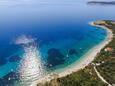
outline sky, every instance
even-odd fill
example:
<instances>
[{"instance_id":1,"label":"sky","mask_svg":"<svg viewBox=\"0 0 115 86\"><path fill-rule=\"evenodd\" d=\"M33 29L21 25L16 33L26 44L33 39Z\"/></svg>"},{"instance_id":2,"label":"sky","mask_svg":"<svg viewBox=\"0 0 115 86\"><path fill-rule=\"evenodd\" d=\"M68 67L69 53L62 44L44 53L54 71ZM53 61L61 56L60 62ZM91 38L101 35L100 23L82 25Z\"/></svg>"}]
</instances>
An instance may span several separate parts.
<instances>
[{"instance_id":1,"label":"sky","mask_svg":"<svg viewBox=\"0 0 115 86\"><path fill-rule=\"evenodd\" d=\"M82 2L93 1L91 0L0 0L0 5L10 5L23 4L29 4L42 3L75 3ZM113 0L93 0L96 1L115 1Z\"/></svg>"},{"instance_id":2,"label":"sky","mask_svg":"<svg viewBox=\"0 0 115 86\"><path fill-rule=\"evenodd\" d=\"M66 14L66 16L70 16L73 15L71 16L78 14L76 15L81 15L81 13L84 17L85 13L90 12L92 15L95 14L95 11L97 12L97 9L103 11L103 13L108 14L114 15L113 12L114 12L114 8L112 6L112 10L111 7L107 7L108 8L104 9L105 7L101 6L101 8L96 6L95 6L92 8L92 5L91 7L86 4L87 1L93 1L91 0L0 0L0 22L6 21L5 22L7 21L5 20L12 20L12 15L13 17L13 19L17 20L17 18L21 19L23 15L24 19L25 17L34 19L33 16L42 18L46 18L44 16L48 17L54 15L54 16L58 16L58 14L60 14L59 16L63 14L65 16L64 14ZM113 1L111 0L94 0L97 1ZM105 10L108 10L112 12L108 12ZM92 12L92 9L94 9L96 10L94 10ZM115 1L115 0L112 0L114 1ZM89 16L88 14L87 16Z\"/></svg>"}]
</instances>

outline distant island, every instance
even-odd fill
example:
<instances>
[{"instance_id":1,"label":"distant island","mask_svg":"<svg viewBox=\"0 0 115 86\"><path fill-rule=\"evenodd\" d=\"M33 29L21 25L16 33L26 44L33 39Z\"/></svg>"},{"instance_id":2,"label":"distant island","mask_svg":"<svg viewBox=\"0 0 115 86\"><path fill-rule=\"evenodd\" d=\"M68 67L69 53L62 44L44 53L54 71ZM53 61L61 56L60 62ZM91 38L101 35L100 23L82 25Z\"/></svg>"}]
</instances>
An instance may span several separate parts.
<instances>
[{"instance_id":1,"label":"distant island","mask_svg":"<svg viewBox=\"0 0 115 86\"><path fill-rule=\"evenodd\" d=\"M107 2L108 1L90 1L86 3L92 5L98 4L101 5L115 5L115 1L111 1Z\"/></svg>"}]
</instances>

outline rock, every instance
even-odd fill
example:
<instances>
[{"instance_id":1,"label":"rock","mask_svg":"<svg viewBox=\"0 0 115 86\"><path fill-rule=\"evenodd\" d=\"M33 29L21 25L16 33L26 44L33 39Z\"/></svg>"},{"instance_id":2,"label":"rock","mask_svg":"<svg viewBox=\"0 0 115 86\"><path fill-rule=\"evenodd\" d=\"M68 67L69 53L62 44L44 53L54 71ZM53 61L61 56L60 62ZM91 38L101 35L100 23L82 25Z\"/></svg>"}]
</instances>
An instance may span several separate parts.
<instances>
[{"instance_id":1,"label":"rock","mask_svg":"<svg viewBox=\"0 0 115 86\"><path fill-rule=\"evenodd\" d=\"M7 62L7 60L3 58L0 58L0 66L2 66L6 64Z\"/></svg>"},{"instance_id":2,"label":"rock","mask_svg":"<svg viewBox=\"0 0 115 86\"><path fill-rule=\"evenodd\" d=\"M74 49L70 49L69 51L69 55L77 55L78 54L76 50Z\"/></svg>"},{"instance_id":3,"label":"rock","mask_svg":"<svg viewBox=\"0 0 115 86\"><path fill-rule=\"evenodd\" d=\"M48 67L52 67L57 65L62 64L63 64L65 60L64 59L64 55L58 50L60 49L52 48L48 50L48 64L53 65Z\"/></svg>"},{"instance_id":4,"label":"rock","mask_svg":"<svg viewBox=\"0 0 115 86\"><path fill-rule=\"evenodd\" d=\"M9 62L18 62L22 59L18 56L13 56L9 58Z\"/></svg>"},{"instance_id":5,"label":"rock","mask_svg":"<svg viewBox=\"0 0 115 86\"><path fill-rule=\"evenodd\" d=\"M10 73L6 75L0 79L0 86L12 86L16 80L19 80L19 74L14 72L10 72Z\"/></svg>"}]
</instances>

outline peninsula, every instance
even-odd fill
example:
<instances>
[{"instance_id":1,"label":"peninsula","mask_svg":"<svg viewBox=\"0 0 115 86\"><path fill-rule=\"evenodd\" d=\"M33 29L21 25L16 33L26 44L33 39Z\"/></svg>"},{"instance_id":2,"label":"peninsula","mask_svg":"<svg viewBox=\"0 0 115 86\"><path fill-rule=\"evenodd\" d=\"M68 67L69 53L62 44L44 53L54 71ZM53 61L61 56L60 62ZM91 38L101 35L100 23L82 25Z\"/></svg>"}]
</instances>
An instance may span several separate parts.
<instances>
[{"instance_id":1,"label":"peninsula","mask_svg":"<svg viewBox=\"0 0 115 86\"><path fill-rule=\"evenodd\" d=\"M54 74L53 78L47 82L44 83L40 83L36 85L39 86L115 86L115 54L115 37L114 39L115 31L115 22L111 20L103 20L101 21L91 22L90 25L100 28L106 29L108 34L108 35L104 42L94 48L92 52L90 52L90 54L86 56L86 58L78 64L74 65L73 67L66 70L62 73L58 74ZM92 53L95 52L97 53ZM80 65L81 64L83 65Z\"/></svg>"}]
</instances>

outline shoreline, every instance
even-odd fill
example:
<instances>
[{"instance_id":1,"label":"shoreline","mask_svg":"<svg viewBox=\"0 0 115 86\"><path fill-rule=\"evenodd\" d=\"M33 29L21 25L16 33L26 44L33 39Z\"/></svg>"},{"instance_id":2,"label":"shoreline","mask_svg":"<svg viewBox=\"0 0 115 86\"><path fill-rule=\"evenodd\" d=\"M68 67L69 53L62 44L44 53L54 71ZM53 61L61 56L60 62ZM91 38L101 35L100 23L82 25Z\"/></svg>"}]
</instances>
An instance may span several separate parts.
<instances>
[{"instance_id":1,"label":"shoreline","mask_svg":"<svg viewBox=\"0 0 115 86\"><path fill-rule=\"evenodd\" d=\"M94 60L97 55L101 50L102 49L112 40L113 36L112 31L108 28L104 26L96 25L95 26L94 22L89 23L91 26L98 27L102 29L105 29L107 32L107 37L100 43L91 49L85 54L81 57L82 59L78 61L80 62L77 61L74 63L70 65L66 68L62 69L64 70L58 73L54 72L48 75L40 80L34 82L32 83L35 83L30 86L35 86L39 83L37 82L42 83L43 83L51 80L55 78L56 74L58 77L59 78L60 78L68 75L74 72L76 72L81 69L85 68L87 66Z\"/></svg>"},{"instance_id":2,"label":"shoreline","mask_svg":"<svg viewBox=\"0 0 115 86\"><path fill-rule=\"evenodd\" d=\"M106 29L107 33L107 37L100 43L96 46L89 50L86 54L81 57L82 59L78 61L80 62L76 62L69 66L72 67L68 69L68 68L62 72L58 74L60 78L61 77L62 77L72 73L73 72L75 72L79 70L84 68L93 61L96 56L101 50L103 48L113 39L109 39L113 37L112 31L108 28L103 26L97 25L94 24L94 22L90 22L92 23L88 23L92 26L99 27L99 28Z\"/></svg>"}]
</instances>

